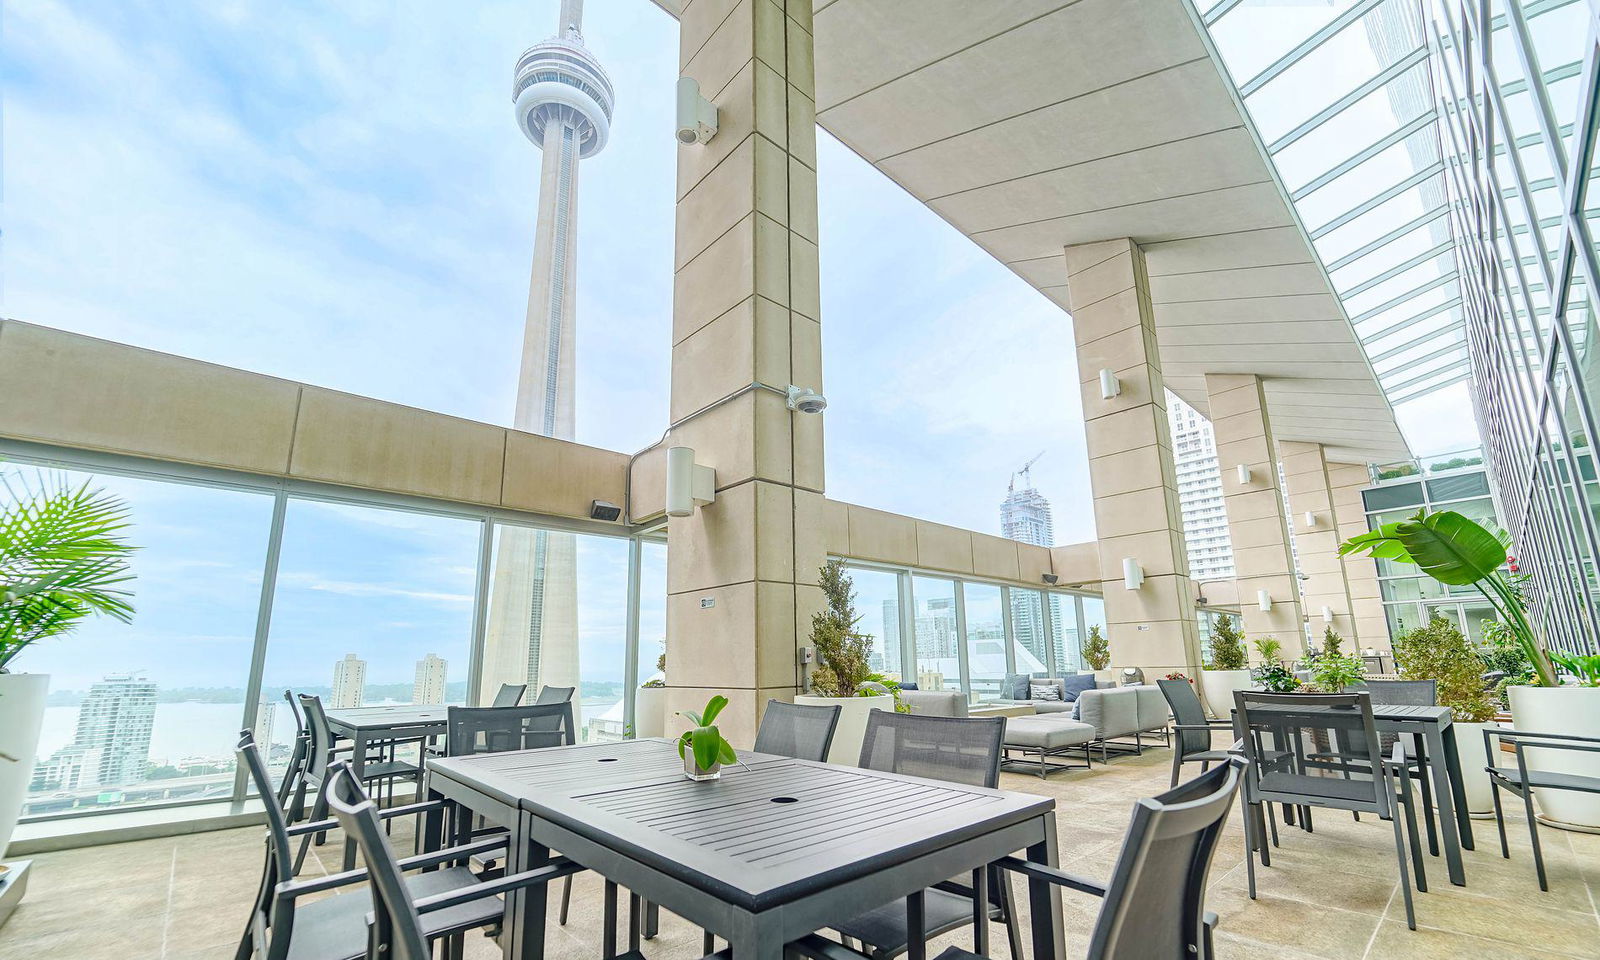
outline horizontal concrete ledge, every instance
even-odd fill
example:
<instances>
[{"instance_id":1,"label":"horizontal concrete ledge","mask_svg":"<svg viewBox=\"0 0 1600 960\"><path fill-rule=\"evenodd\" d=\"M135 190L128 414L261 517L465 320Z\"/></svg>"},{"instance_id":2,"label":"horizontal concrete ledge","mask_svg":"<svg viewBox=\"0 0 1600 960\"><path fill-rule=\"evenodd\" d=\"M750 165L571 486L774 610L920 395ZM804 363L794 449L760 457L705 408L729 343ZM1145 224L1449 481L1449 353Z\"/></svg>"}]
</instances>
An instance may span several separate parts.
<instances>
[{"instance_id":1,"label":"horizontal concrete ledge","mask_svg":"<svg viewBox=\"0 0 1600 960\"><path fill-rule=\"evenodd\" d=\"M165 837L178 836L265 824L264 808L258 798L244 802L226 801L139 808L90 815L20 822L4 852L6 859L70 849Z\"/></svg>"}]
</instances>

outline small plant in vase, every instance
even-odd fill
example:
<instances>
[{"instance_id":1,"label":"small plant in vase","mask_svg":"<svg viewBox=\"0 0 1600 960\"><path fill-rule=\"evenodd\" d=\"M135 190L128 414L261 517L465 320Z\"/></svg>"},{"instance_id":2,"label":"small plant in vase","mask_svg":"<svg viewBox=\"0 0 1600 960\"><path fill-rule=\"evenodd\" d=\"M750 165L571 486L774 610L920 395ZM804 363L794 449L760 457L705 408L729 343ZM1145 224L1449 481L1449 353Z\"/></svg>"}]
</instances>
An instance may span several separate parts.
<instances>
[{"instance_id":1,"label":"small plant in vase","mask_svg":"<svg viewBox=\"0 0 1600 960\"><path fill-rule=\"evenodd\" d=\"M728 704L727 698L719 694L711 697L701 712L683 711L679 713L694 726L681 734L677 741L678 751L684 763L685 775L695 781L719 779L722 764L737 762L737 757L732 747L712 722Z\"/></svg>"}]
</instances>

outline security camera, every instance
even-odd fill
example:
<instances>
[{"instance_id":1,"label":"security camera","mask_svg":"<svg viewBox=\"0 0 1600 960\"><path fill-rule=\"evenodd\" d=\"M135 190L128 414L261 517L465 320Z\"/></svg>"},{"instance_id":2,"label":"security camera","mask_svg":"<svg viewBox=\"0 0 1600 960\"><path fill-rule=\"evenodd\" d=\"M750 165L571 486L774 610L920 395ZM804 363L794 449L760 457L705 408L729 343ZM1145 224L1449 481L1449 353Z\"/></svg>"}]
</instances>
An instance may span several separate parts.
<instances>
[{"instance_id":1,"label":"security camera","mask_svg":"<svg viewBox=\"0 0 1600 960\"><path fill-rule=\"evenodd\" d=\"M621 514L621 508L617 505L607 501L596 499L591 502L590 515L592 519L611 522L617 520Z\"/></svg>"},{"instance_id":2,"label":"security camera","mask_svg":"<svg viewBox=\"0 0 1600 960\"><path fill-rule=\"evenodd\" d=\"M1052 573L1046 573L1041 575L1042 582L1049 585L1054 585L1058 582L1059 576Z\"/></svg>"},{"instance_id":3,"label":"security camera","mask_svg":"<svg viewBox=\"0 0 1600 960\"><path fill-rule=\"evenodd\" d=\"M803 413L810 414L820 413L827 408L827 401L825 397L811 389L790 384L786 392L786 401L789 409Z\"/></svg>"},{"instance_id":4,"label":"security camera","mask_svg":"<svg viewBox=\"0 0 1600 960\"><path fill-rule=\"evenodd\" d=\"M714 136L718 128L718 108L701 95L698 82L691 77L681 77L677 83L676 96L676 139L683 145L698 143L705 144Z\"/></svg>"}]
</instances>

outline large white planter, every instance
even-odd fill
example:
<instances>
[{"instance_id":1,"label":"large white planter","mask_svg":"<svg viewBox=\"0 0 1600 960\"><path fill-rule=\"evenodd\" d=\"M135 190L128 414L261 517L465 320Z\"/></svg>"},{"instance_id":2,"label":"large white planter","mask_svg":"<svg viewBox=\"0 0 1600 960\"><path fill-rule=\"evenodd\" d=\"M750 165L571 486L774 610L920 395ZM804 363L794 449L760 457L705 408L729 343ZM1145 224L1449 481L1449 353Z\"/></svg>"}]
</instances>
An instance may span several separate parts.
<instances>
[{"instance_id":1,"label":"large white planter","mask_svg":"<svg viewBox=\"0 0 1600 960\"><path fill-rule=\"evenodd\" d=\"M1217 670L1201 669L1200 674L1200 687L1206 705L1215 717L1227 718L1234 702L1233 693L1238 690L1250 689L1254 685L1250 670Z\"/></svg>"},{"instance_id":2,"label":"large white planter","mask_svg":"<svg viewBox=\"0 0 1600 960\"><path fill-rule=\"evenodd\" d=\"M15 827L33 770L49 683L48 674L0 674L0 857L2 857Z\"/></svg>"},{"instance_id":3,"label":"large white planter","mask_svg":"<svg viewBox=\"0 0 1600 960\"><path fill-rule=\"evenodd\" d=\"M1483 729L1500 726L1492 722L1473 722L1455 721L1452 725L1454 729L1468 812L1476 816L1492 816L1493 804L1489 777L1485 770L1486 758L1484 748Z\"/></svg>"},{"instance_id":4,"label":"large white planter","mask_svg":"<svg viewBox=\"0 0 1600 960\"><path fill-rule=\"evenodd\" d=\"M636 738L656 738L665 736L667 711L667 687L645 687L641 686L636 692L634 725Z\"/></svg>"},{"instance_id":5,"label":"large white planter","mask_svg":"<svg viewBox=\"0 0 1600 960\"><path fill-rule=\"evenodd\" d=\"M1514 726L1518 731L1600 737L1600 688L1571 686L1553 687L1511 686L1509 690ZM1600 796L1573 792L1535 790L1535 802L1542 813L1540 820L1554 826L1571 828L1589 832L1600 832ZM1600 754L1561 750L1541 750L1529 748L1525 751L1531 768L1600 778Z\"/></svg>"},{"instance_id":6,"label":"large white planter","mask_svg":"<svg viewBox=\"0 0 1600 960\"><path fill-rule=\"evenodd\" d=\"M874 710L894 711L894 699L892 695L844 698L798 695L794 702L807 705L839 706L841 710L827 760L831 763L853 766L858 765L869 713Z\"/></svg>"}]
</instances>

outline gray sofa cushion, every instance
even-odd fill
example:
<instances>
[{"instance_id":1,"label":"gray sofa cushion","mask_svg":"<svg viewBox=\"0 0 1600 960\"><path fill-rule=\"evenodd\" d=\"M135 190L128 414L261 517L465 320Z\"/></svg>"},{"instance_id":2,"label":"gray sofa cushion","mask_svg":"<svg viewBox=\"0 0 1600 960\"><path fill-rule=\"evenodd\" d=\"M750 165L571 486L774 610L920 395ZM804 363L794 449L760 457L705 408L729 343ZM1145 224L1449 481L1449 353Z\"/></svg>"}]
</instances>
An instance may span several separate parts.
<instances>
[{"instance_id":1,"label":"gray sofa cushion","mask_svg":"<svg viewBox=\"0 0 1600 960\"><path fill-rule=\"evenodd\" d=\"M1142 732L1161 730L1166 726L1171 716L1170 708L1159 687L1151 685L1130 688L1136 693L1138 730Z\"/></svg>"},{"instance_id":2,"label":"gray sofa cushion","mask_svg":"<svg viewBox=\"0 0 1600 960\"><path fill-rule=\"evenodd\" d=\"M1112 739L1132 736L1139 731L1138 698L1134 688L1112 688L1086 691L1077 698L1078 719L1093 726L1099 739Z\"/></svg>"},{"instance_id":3,"label":"gray sofa cushion","mask_svg":"<svg viewBox=\"0 0 1600 960\"><path fill-rule=\"evenodd\" d=\"M902 689L901 694L902 702L909 707L912 714L932 716L965 718L969 716L967 697L959 690L925 691L917 690L907 691Z\"/></svg>"},{"instance_id":4,"label":"gray sofa cushion","mask_svg":"<svg viewBox=\"0 0 1600 960\"><path fill-rule=\"evenodd\" d=\"M1034 749L1053 750L1087 743L1095 738L1095 729L1091 725L1056 716L1034 716L1008 719L1003 742L1008 746Z\"/></svg>"}]
</instances>

